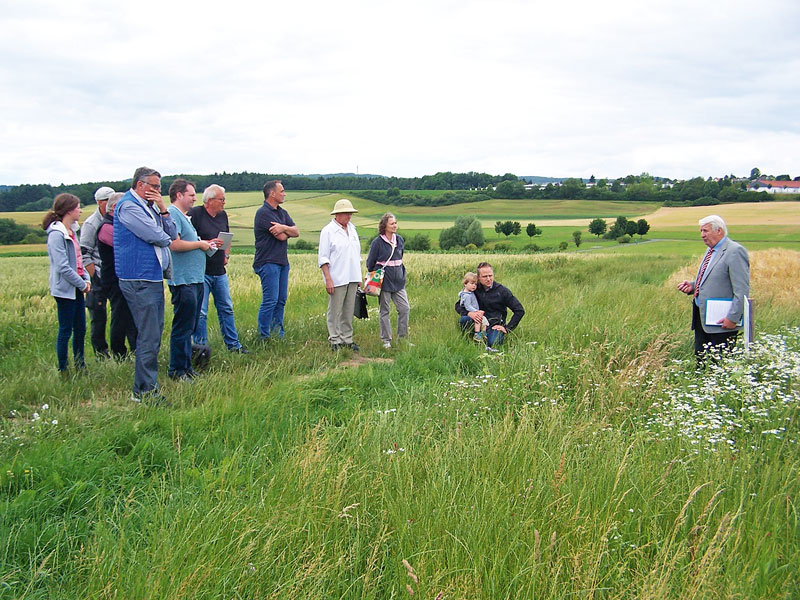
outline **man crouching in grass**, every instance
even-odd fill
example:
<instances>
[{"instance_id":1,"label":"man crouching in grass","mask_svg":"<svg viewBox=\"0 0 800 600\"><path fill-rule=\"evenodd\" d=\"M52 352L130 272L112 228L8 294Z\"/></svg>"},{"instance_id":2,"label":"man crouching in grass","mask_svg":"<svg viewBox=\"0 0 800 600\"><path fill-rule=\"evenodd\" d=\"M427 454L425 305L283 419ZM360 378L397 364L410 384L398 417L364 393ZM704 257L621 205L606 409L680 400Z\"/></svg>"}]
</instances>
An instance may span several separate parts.
<instances>
[{"instance_id":1,"label":"man crouching in grass","mask_svg":"<svg viewBox=\"0 0 800 600\"><path fill-rule=\"evenodd\" d=\"M478 311L467 311L460 302L456 303L455 309L461 316L458 324L464 329L472 329L474 322L480 323L482 315L486 317L489 323L486 334L487 348L494 348L503 344L506 335L515 329L525 314L524 307L508 288L494 281L493 267L487 262L481 262L477 268L478 280L479 284L474 292L483 315ZM507 312L510 308L513 314L510 321L506 322Z\"/></svg>"}]
</instances>

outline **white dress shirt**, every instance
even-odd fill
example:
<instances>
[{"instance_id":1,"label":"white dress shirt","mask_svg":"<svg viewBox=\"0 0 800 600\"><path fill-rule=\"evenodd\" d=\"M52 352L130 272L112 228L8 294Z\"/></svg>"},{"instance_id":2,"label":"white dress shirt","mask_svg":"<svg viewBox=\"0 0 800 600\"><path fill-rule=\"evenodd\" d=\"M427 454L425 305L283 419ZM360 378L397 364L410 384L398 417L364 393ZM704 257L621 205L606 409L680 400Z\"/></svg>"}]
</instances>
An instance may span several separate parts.
<instances>
[{"instance_id":1,"label":"white dress shirt","mask_svg":"<svg viewBox=\"0 0 800 600\"><path fill-rule=\"evenodd\" d=\"M330 223L321 230L318 254L318 267L328 263L330 275L335 288L353 282L361 282L362 278L360 263L361 259L361 246L355 226L349 222L346 230L333 218Z\"/></svg>"}]
</instances>

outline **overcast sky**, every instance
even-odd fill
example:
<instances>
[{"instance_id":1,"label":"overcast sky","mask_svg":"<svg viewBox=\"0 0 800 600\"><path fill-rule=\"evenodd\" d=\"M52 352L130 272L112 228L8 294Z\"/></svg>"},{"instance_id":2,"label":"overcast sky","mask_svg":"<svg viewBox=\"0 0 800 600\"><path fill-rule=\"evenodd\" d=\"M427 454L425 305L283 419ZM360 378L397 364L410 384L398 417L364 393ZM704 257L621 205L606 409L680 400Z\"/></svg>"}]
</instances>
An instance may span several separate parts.
<instances>
[{"instance_id":1,"label":"overcast sky","mask_svg":"<svg viewBox=\"0 0 800 600\"><path fill-rule=\"evenodd\" d=\"M615 177L644 172L669 177L747 175L755 165L765 173L800 175L800 3L796 0L628 0L468 1L293 0L285 2L193 1L30 0L4 3L0 17L0 184L79 182L129 178L137 166L148 165L166 174L247 171L275 173L355 172L415 177L442 171L570 177Z\"/></svg>"}]
</instances>

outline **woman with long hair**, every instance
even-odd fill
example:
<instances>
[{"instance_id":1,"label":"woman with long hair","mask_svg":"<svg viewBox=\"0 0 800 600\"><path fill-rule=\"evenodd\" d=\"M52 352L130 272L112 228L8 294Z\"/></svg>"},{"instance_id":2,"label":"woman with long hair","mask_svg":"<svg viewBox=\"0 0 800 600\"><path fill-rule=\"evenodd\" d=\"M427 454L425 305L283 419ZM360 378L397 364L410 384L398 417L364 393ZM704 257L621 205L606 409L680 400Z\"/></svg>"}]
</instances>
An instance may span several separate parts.
<instances>
[{"instance_id":1,"label":"woman with long hair","mask_svg":"<svg viewBox=\"0 0 800 600\"><path fill-rule=\"evenodd\" d=\"M406 291L406 270L403 263L404 247L404 238L396 233L398 228L397 221L393 213L385 213L380 220L378 227L378 237L374 238L371 244L366 262L366 267L369 272L378 267L382 268L384 275L379 300L379 320L381 340L385 349L392 348L392 331L390 317L391 302L394 302L397 313L397 338L407 340L410 307Z\"/></svg>"},{"instance_id":2,"label":"woman with long hair","mask_svg":"<svg viewBox=\"0 0 800 600\"><path fill-rule=\"evenodd\" d=\"M49 260L49 280L50 292L57 302L59 325L56 346L59 371L64 374L68 372L68 346L70 337L73 338L73 356L76 369L85 369L84 354L84 343L86 324L84 293L90 291L90 277L83 266L80 247L73 228L81 214L80 199L71 194L63 193L56 196L52 208L43 219L42 227L47 233L47 245Z\"/></svg>"}]
</instances>

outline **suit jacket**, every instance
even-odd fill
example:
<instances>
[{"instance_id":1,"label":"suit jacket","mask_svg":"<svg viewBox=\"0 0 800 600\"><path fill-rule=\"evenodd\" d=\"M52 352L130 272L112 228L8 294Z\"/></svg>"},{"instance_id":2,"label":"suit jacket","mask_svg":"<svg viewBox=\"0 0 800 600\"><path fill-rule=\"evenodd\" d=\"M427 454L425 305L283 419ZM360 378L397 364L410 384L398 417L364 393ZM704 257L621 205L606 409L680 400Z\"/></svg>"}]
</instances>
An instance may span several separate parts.
<instances>
[{"instance_id":1,"label":"suit jacket","mask_svg":"<svg viewBox=\"0 0 800 600\"><path fill-rule=\"evenodd\" d=\"M715 248L711 263L707 268L699 285L699 292L697 297L702 327L705 332L711 334L722 333L734 330L727 330L715 325L709 325L705 324L706 302L709 298L733 298L732 306L726 318L737 324L742 317L744 309L744 297L749 295L749 287L750 277L748 252L743 246L726 237ZM694 293L694 282L690 294ZM743 328L737 326L737 330Z\"/></svg>"}]
</instances>

